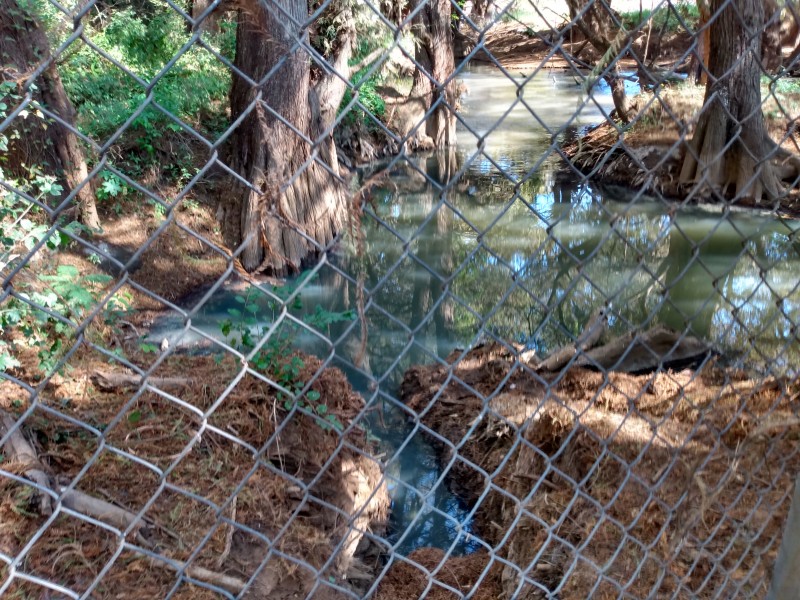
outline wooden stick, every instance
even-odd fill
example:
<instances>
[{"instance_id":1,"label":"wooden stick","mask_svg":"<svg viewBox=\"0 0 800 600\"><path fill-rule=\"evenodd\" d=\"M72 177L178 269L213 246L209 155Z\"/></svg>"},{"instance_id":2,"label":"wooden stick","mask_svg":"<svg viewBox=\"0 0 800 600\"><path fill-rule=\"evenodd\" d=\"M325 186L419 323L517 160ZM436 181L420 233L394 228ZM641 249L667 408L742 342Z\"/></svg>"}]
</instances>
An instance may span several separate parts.
<instances>
[{"instance_id":1,"label":"wooden stick","mask_svg":"<svg viewBox=\"0 0 800 600\"><path fill-rule=\"evenodd\" d=\"M93 518L122 530L137 522L144 523L135 514L104 500L97 498L76 490L66 491L66 486L62 486L58 489L62 494L62 502L64 506L74 511Z\"/></svg>"},{"instance_id":2,"label":"wooden stick","mask_svg":"<svg viewBox=\"0 0 800 600\"><path fill-rule=\"evenodd\" d=\"M67 508L109 524L123 530L129 526L137 520L136 515L104 500L95 498L77 490L65 492L66 486L61 486L58 491L62 493L62 502ZM24 437L19 427L13 431L5 445L5 449L11 460L26 465L25 476L46 489L54 491L49 475L44 470L34 450ZM5 411L0 408L0 435L4 435L13 429L16 423L12 417ZM45 516L52 514L52 499L47 493L42 493L40 501L40 513Z\"/></svg>"},{"instance_id":3,"label":"wooden stick","mask_svg":"<svg viewBox=\"0 0 800 600\"><path fill-rule=\"evenodd\" d=\"M215 572L199 566L189 565L183 562L172 559L163 558L163 562L155 559L151 557L151 563L164 567L165 566L172 568L176 571L182 571L187 575L192 578L208 583L237 595L241 593L246 587L246 582L238 578Z\"/></svg>"},{"instance_id":4,"label":"wooden stick","mask_svg":"<svg viewBox=\"0 0 800 600\"><path fill-rule=\"evenodd\" d=\"M105 391L109 391L122 388L131 387L138 387L142 385L143 378L138 375L132 375L124 373L108 372L97 370L92 374L92 379L98 387ZM177 388L183 388L189 385L192 380L188 378L178 377L147 377L147 383L152 386L160 389Z\"/></svg>"},{"instance_id":5,"label":"wooden stick","mask_svg":"<svg viewBox=\"0 0 800 600\"><path fill-rule=\"evenodd\" d=\"M607 323L607 311L604 305L594 312L587 322L582 332L574 343L565 346L554 352L543 361L535 368L539 371L554 372L560 369L565 365L579 352L584 352L594 346L598 341L605 330Z\"/></svg>"},{"instance_id":6,"label":"wooden stick","mask_svg":"<svg viewBox=\"0 0 800 600\"><path fill-rule=\"evenodd\" d=\"M16 421L5 411L0 408L0 436L4 436L13 430L5 444L5 449L12 461L22 463L25 467L24 473L26 477L46 490L52 490L50 478L39 461L34 450L22 434L20 426L15 429ZM52 499L47 493L41 492L39 500L39 510L42 515L47 516L52 515Z\"/></svg>"},{"instance_id":7,"label":"wooden stick","mask_svg":"<svg viewBox=\"0 0 800 600\"><path fill-rule=\"evenodd\" d=\"M93 497L77 490L66 491L66 486L60 486L59 491L62 495L61 499L64 506L78 513L89 516L123 530L138 522L145 523L133 513L104 500ZM9 437L5 444L5 450L8 454L9 459L27 465L36 465L25 469L25 476L46 489L53 490L48 476L41 467L35 452L17 427ZM190 577L216 586L238 595L245 589L246 583L240 579L219 573L197 566L189 565L163 557L163 561L158 561L159 566L169 566L179 571L183 571ZM16 421L4 410L0 408L0 436L4 436L15 427ZM40 511L44 516L52 514L51 497L44 492L41 496ZM151 562L157 563L151 556ZM233 509L235 518L235 503Z\"/></svg>"},{"instance_id":8,"label":"wooden stick","mask_svg":"<svg viewBox=\"0 0 800 600\"><path fill-rule=\"evenodd\" d=\"M388 50L384 48L378 48L366 56L360 61L354 65L349 67L349 74L351 77L359 71L375 62L382 55Z\"/></svg>"},{"instance_id":9,"label":"wooden stick","mask_svg":"<svg viewBox=\"0 0 800 600\"><path fill-rule=\"evenodd\" d=\"M231 524L227 524L226 528L225 545L222 553L218 558L216 562L216 567L221 568L229 556L232 546L233 536L236 528ZM237 504L238 496L234 496L231 504L230 513L230 518L231 522L235 522L237 514Z\"/></svg>"}]
</instances>

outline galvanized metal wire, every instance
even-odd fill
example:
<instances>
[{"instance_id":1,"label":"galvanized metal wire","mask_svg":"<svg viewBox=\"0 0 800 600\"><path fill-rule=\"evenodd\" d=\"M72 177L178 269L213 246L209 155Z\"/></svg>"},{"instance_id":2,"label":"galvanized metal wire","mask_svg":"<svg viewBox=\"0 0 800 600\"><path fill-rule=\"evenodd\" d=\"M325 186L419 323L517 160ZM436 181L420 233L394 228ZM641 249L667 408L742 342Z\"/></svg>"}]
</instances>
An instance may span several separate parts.
<instances>
[{"instance_id":1,"label":"galvanized metal wire","mask_svg":"<svg viewBox=\"0 0 800 600\"><path fill-rule=\"evenodd\" d=\"M333 2L314 3L302 23L286 12L286 2L258 1L284 27L292 45L265 76L255 81L209 40L208 23L226 13L231 28L248 10L216 0L196 13L168 0L157 9L175 11L187 28L180 50L149 80L91 37L93 14L117 14L98 0L72 6L50 0L43 10L62 27L47 57L25 74L3 69L17 94L6 98L0 136L17 135L33 112L77 137L91 160L86 186L108 172L164 215L142 244L122 256L85 230L68 226L62 217L76 205L79 188L48 200L3 174L0 196L38 216L39 234L12 239L2 257L0 313L21 307L69 341L39 378L13 366L0 371L5 415L0 442L11 459L20 436L36 451L39 418L60 423L92 444L67 476L58 471L65 458L42 453L28 464L5 460L0 465L4 511L24 512L33 532L12 543L13 531L0 536L0 596L88 598L141 592L108 588L113 573L144 557L165 597L280 597L283 592L315 597L390 597L389 581L420 597L566 598L791 597L797 591L796 505L789 514L797 466L797 319L800 315L800 284L788 282L781 268L798 260L797 229L786 217L797 181L787 181L785 195L742 213L745 197L732 197L704 171L675 197L663 185L676 154L696 151L686 145L713 96L687 120L672 103L691 59L707 72L699 40L726 9L738 14L745 0L713 2L708 20L690 20L691 5L659 2L632 25L605 0L558 5L490 2L483 15L472 12L479 2L452 2L453 31L463 48L454 70L441 82L418 60L412 33L430 1L343 3L340 10L357 13L387 32L384 53L366 69L365 82L393 59L411 66L441 91L481 64L492 68L495 84L514 87L507 105L488 101L469 114L442 94L403 132L371 109L362 83L339 71L308 37ZM295 134L310 151L298 169L274 183L285 192L315 165L348 191L349 221L332 241L321 243L285 214L271 215L319 251L304 278L286 293L267 282L247 289L274 313L249 346L206 327L205 320L241 269L236 262L249 240L230 250L184 221L179 213L210 177L222 182L224 197L235 187L266 193L229 164L229 141L251 112L273 120ZM256 90L269 85L296 51L316 70L345 81L350 99L316 139L257 95L213 140L156 100L154 91L190 52L201 49ZM86 48L139 85L143 98L108 139L93 139L75 122L40 101L43 75ZM195 143L197 170L167 196L113 161L121 141L149 109ZM134 274L169 233L195 243L226 265L200 292L183 301L152 289ZM56 238L75 256L92 255L114 276L84 311L69 312L30 291L29 275L53 258L50 247ZM93 420L91 393L78 412L48 391L76 367L85 351L136 378L127 398L107 424ZM151 319L173 319L163 340L136 321L153 359L144 365L90 332L128 289L160 309ZM110 459L155 481L146 503L127 507L134 519L123 525L74 503ZM237 364L232 378L201 405L164 386L162 370L178 357L189 361L199 353ZM146 401L186 427L180 452L157 461L119 442L120 428L135 427ZM246 381L255 381L275 399L275 429L257 443L218 418ZM191 454L213 453L213 444L228 445L241 459L235 484L209 496L178 478ZM323 146L347 128L356 114L367 123L357 135L382 137L392 151L379 162L339 170L324 158ZM296 504L280 523L263 521L237 519L237 503L266 475L281 480ZM303 401L334 367L346 370L364 405L334 426L327 411ZM308 322L293 307L316 290L314 278L340 281L352 319L323 327ZM280 451L302 419L319 424L319 436L335 436L337 448L308 475ZM783 147L794 141L794 97L779 90L795 85L790 64L762 72L763 111L784 125ZM257 366L259 357L276 343L319 356L319 369L297 385ZM344 459L377 467L381 478L349 507L323 490ZM310 514L338 533L323 560L285 542ZM442 108L457 121L458 149L412 150L429 121ZM168 496L213 519L186 540L163 524L162 504ZM557 122L538 102L564 82L584 91L565 118ZM541 61L514 67L494 33L500 29L517 42L535 41ZM542 135L517 157L493 146L497 136L518 134L522 116ZM419 447L433 449L436 459L422 482L399 473ZM63 539L51 571L41 570L41 554L66 521L73 524L77 541ZM617 28L598 50L581 31L596 12ZM625 119L614 109L609 89L626 82L635 102ZM388 486L395 514L382 528L367 521ZM76 535L81 526L100 531L106 545L92 557ZM595 325L607 342L625 345L609 362L599 353ZM656 148L654 119L677 131L676 139ZM659 347L648 335L668 318L675 335ZM2 338L12 355L21 351L20 330L9 326ZM707 352L686 355L703 321ZM429 389L408 394L420 364ZM434 560L420 550L419 538L440 546ZM108 490L111 504L125 505L126 490ZM628 192L605 187L628 173ZM690 302L678 297L677 287L701 290ZM418 534L438 527L447 533L437 541ZM671 54L660 52L668 37L681 38ZM29 499L42 496L50 510L42 514ZM248 564L230 562L230 553L251 554ZM47 473L50 485L30 476L33 466ZM377 556L368 572L351 566L365 564L368 553ZM579 164L576 153L594 152L592 162ZM781 12L766 2L767 19Z\"/></svg>"}]
</instances>

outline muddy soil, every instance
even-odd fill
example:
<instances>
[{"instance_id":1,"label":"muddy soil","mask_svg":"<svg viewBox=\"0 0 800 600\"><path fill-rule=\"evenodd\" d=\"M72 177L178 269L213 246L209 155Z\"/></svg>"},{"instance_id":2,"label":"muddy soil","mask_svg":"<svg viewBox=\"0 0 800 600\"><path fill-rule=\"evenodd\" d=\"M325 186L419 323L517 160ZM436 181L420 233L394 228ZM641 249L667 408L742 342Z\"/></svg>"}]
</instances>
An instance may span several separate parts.
<instances>
[{"instance_id":1,"label":"muddy soil","mask_svg":"<svg viewBox=\"0 0 800 600\"><path fill-rule=\"evenodd\" d=\"M379 464L368 456L376 453L358 425L343 433L319 417L330 415L347 428L363 408L363 399L353 391L343 374L312 357L293 355L299 381L314 381L301 411L259 376L244 369L233 357L167 356L151 375L189 379L185 384L165 391L130 388L108 389L96 372L122 372L120 365L108 364L108 358L84 346L71 357L72 369L55 377L32 404L29 391L7 380L0 382L0 406L18 419L28 409L21 430L32 443L45 470L62 484L74 483L76 489L143 516L145 523L122 540L117 534L62 511L50 522L39 513L33 488L5 476L0 483L0 553L15 557L32 542L19 569L82 594L92 588L92 598L160 598L177 588L176 598L220 598L216 592L181 578L162 560L152 560L136 548L246 582L256 576L246 598L304 598L319 579L314 598L348 597L341 590L356 590L374 575L375 564L365 565L355 553L365 531L381 532L390 505ZM44 588L17 579L7 593L43 598ZM149 369L158 357L128 349L129 358L142 369ZM5 460L4 470L22 474L26 466Z\"/></svg>"},{"instance_id":2,"label":"muddy soil","mask_svg":"<svg viewBox=\"0 0 800 600\"><path fill-rule=\"evenodd\" d=\"M699 369L665 370L639 375L574 368L547 375L524 368L507 347L491 344L447 358L448 365L416 366L405 373L401 398L441 440L442 465L450 465L449 486L477 508L475 531L503 563L483 573L482 588L500 587L507 598L541 598L555 592L562 599L616 598L622 585L631 597L700 597L712 590L720 594L736 593L764 597L790 501L793 474L800 468L796 437L799 383L776 378L752 379L745 373L728 369L709 358ZM422 561L419 566L397 565L395 571L417 571L405 579L428 578ZM448 573L449 560L437 573Z\"/></svg>"}]
</instances>

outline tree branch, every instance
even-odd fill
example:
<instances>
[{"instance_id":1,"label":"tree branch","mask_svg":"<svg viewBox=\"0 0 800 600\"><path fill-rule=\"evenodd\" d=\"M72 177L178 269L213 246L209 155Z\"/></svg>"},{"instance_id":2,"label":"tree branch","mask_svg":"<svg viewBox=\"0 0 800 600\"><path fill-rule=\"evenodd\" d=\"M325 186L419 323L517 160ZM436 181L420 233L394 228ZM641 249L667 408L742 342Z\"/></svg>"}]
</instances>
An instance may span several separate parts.
<instances>
[{"instance_id":1,"label":"tree branch","mask_svg":"<svg viewBox=\"0 0 800 600\"><path fill-rule=\"evenodd\" d=\"M348 78L351 77L359 71L369 66L373 63L386 52L386 48L378 48L368 54L357 63L349 67Z\"/></svg>"}]
</instances>

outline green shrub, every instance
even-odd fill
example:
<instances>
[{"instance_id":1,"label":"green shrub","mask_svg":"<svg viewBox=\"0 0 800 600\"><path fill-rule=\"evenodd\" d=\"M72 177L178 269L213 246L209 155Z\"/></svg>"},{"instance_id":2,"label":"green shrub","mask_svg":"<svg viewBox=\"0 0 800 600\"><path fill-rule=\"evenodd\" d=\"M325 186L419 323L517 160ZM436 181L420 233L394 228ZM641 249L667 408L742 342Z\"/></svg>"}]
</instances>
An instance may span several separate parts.
<instances>
[{"instance_id":1,"label":"green shrub","mask_svg":"<svg viewBox=\"0 0 800 600\"><path fill-rule=\"evenodd\" d=\"M648 20L652 19L652 26L654 30L659 31L666 25L666 32L674 33L685 29L681 21L692 31L695 31L699 22L699 12L696 3L681 2L670 6L662 6L652 11L648 9L626 12L620 14L621 21L626 30L632 30L639 27L646 28Z\"/></svg>"},{"instance_id":2,"label":"green shrub","mask_svg":"<svg viewBox=\"0 0 800 600\"><path fill-rule=\"evenodd\" d=\"M319 418L322 429L334 429L341 431L343 426L336 416L328 413L328 407L318 402L321 394L314 390L308 390L303 397L299 395L307 383L301 380L301 372L305 365L303 361L294 351L293 342L298 332L298 326L286 320L275 330L270 331L271 323L277 321L285 309L300 310L304 307L300 295L294 292L310 279L307 274L299 277L294 283L283 286L273 286L271 291L280 300L268 300L265 306L258 302L254 291L242 296L235 296L238 307L228 309L229 318L221 324L221 334L232 344L247 353L259 348L250 359L250 364L292 394L292 398L278 395L287 411L295 405ZM329 325L355 319L353 311L331 312L318 305L313 313L304 316L303 321L323 333L330 336ZM270 339L260 347L260 340L268 334ZM293 300L289 305L285 304L293 294Z\"/></svg>"},{"instance_id":3,"label":"green shrub","mask_svg":"<svg viewBox=\"0 0 800 600\"><path fill-rule=\"evenodd\" d=\"M102 50L148 84L154 83L151 99L162 108L205 135L215 135L208 125L218 126L227 120L224 116L231 79L227 68L209 52L195 45L187 51L164 73L164 68L180 51L189 38L183 19L166 5L153 14L143 16L130 9L114 10L105 27L91 28L86 36ZM77 112L79 129L94 139L103 141L116 132L148 98L147 90L130 75L84 44L60 66L63 81ZM180 131L181 127L151 103L130 125L127 135L138 136L143 151L152 153L156 140L167 130ZM221 52L228 53L235 43L235 29L225 25L220 33L209 36L211 45Z\"/></svg>"}]
</instances>

